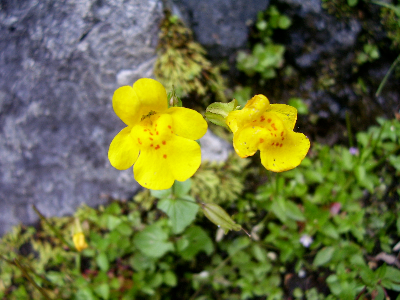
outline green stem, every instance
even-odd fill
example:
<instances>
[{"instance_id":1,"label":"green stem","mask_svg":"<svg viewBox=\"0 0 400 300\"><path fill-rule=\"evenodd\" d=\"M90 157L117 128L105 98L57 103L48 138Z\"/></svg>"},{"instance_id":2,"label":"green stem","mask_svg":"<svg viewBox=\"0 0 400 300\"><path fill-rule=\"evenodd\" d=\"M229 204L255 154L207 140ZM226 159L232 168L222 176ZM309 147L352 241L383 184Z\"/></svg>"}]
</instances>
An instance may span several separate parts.
<instances>
[{"instance_id":1,"label":"green stem","mask_svg":"<svg viewBox=\"0 0 400 300\"><path fill-rule=\"evenodd\" d=\"M41 220L46 223L56 236L70 249L75 249L61 234L57 228L56 228L52 225L50 223L40 212L36 207L35 205L32 205L33 210L36 212Z\"/></svg>"},{"instance_id":2,"label":"green stem","mask_svg":"<svg viewBox=\"0 0 400 300\"><path fill-rule=\"evenodd\" d=\"M18 260L18 259L15 258L11 263L18 267L21 271L24 277L40 292L44 298L48 300L52 300L45 290L37 284L29 274L26 269L22 266Z\"/></svg>"},{"instance_id":3,"label":"green stem","mask_svg":"<svg viewBox=\"0 0 400 300\"><path fill-rule=\"evenodd\" d=\"M76 253L75 261L75 265L79 275L81 272L81 253L79 252Z\"/></svg>"},{"instance_id":4,"label":"green stem","mask_svg":"<svg viewBox=\"0 0 400 300\"><path fill-rule=\"evenodd\" d=\"M380 94L387 81L389 77L396 65L396 64L400 62L400 55L399 55L392 64L388 71L385 75L378 88L375 95L376 95L377 98Z\"/></svg>"},{"instance_id":5,"label":"green stem","mask_svg":"<svg viewBox=\"0 0 400 300\"><path fill-rule=\"evenodd\" d=\"M353 147L353 138L351 128L350 116L347 110L345 114L346 121L346 125L348 134L349 144L350 147Z\"/></svg>"}]
</instances>

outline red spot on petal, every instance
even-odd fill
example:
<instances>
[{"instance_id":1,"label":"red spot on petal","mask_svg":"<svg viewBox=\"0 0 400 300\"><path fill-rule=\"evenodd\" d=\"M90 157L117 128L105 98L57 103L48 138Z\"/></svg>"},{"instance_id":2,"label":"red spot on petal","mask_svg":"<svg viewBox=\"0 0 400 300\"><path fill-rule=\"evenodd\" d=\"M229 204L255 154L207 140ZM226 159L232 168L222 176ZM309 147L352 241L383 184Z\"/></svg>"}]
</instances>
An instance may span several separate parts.
<instances>
[{"instance_id":1,"label":"red spot on petal","mask_svg":"<svg viewBox=\"0 0 400 300\"><path fill-rule=\"evenodd\" d=\"M276 143L277 148L279 145L279 143Z\"/></svg>"},{"instance_id":2,"label":"red spot on petal","mask_svg":"<svg viewBox=\"0 0 400 300\"><path fill-rule=\"evenodd\" d=\"M258 120L253 120L253 122L256 122Z\"/></svg>"},{"instance_id":3,"label":"red spot on petal","mask_svg":"<svg viewBox=\"0 0 400 300\"><path fill-rule=\"evenodd\" d=\"M167 126L169 127L167 128L172 129L170 125Z\"/></svg>"},{"instance_id":4,"label":"red spot on petal","mask_svg":"<svg viewBox=\"0 0 400 300\"><path fill-rule=\"evenodd\" d=\"M280 146L281 147L284 145L281 143Z\"/></svg>"},{"instance_id":5,"label":"red spot on petal","mask_svg":"<svg viewBox=\"0 0 400 300\"><path fill-rule=\"evenodd\" d=\"M275 123L272 123L271 126L275 131L278 129L275 127Z\"/></svg>"},{"instance_id":6,"label":"red spot on petal","mask_svg":"<svg viewBox=\"0 0 400 300\"><path fill-rule=\"evenodd\" d=\"M165 145L166 143L166 141L162 141L162 144Z\"/></svg>"},{"instance_id":7,"label":"red spot on petal","mask_svg":"<svg viewBox=\"0 0 400 300\"><path fill-rule=\"evenodd\" d=\"M259 142L260 140L260 143L262 143L264 142L264 139L260 138Z\"/></svg>"},{"instance_id":8,"label":"red spot on petal","mask_svg":"<svg viewBox=\"0 0 400 300\"><path fill-rule=\"evenodd\" d=\"M160 132L156 131L156 135L159 135L159 133Z\"/></svg>"},{"instance_id":9,"label":"red spot on petal","mask_svg":"<svg viewBox=\"0 0 400 300\"><path fill-rule=\"evenodd\" d=\"M266 121L268 121L269 124L272 120L270 118Z\"/></svg>"},{"instance_id":10,"label":"red spot on petal","mask_svg":"<svg viewBox=\"0 0 400 300\"><path fill-rule=\"evenodd\" d=\"M146 130L148 129L144 129L144 132L148 131Z\"/></svg>"},{"instance_id":11,"label":"red spot on petal","mask_svg":"<svg viewBox=\"0 0 400 300\"><path fill-rule=\"evenodd\" d=\"M282 137L284 133L284 132L282 130L281 135Z\"/></svg>"},{"instance_id":12,"label":"red spot on petal","mask_svg":"<svg viewBox=\"0 0 400 300\"><path fill-rule=\"evenodd\" d=\"M272 146L276 143L272 143L271 146Z\"/></svg>"},{"instance_id":13,"label":"red spot on petal","mask_svg":"<svg viewBox=\"0 0 400 300\"><path fill-rule=\"evenodd\" d=\"M163 158L166 159L167 157L166 153L165 155L164 153Z\"/></svg>"},{"instance_id":14,"label":"red spot on petal","mask_svg":"<svg viewBox=\"0 0 400 300\"><path fill-rule=\"evenodd\" d=\"M153 147L153 144L151 144L150 147Z\"/></svg>"},{"instance_id":15,"label":"red spot on petal","mask_svg":"<svg viewBox=\"0 0 400 300\"><path fill-rule=\"evenodd\" d=\"M154 139L150 137L149 139L152 140Z\"/></svg>"},{"instance_id":16,"label":"red spot on petal","mask_svg":"<svg viewBox=\"0 0 400 300\"><path fill-rule=\"evenodd\" d=\"M160 145L157 145L155 148L155 150L159 149L160 147Z\"/></svg>"},{"instance_id":17,"label":"red spot on petal","mask_svg":"<svg viewBox=\"0 0 400 300\"><path fill-rule=\"evenodd\" d=\"M138 140L139 144L143 144L142 143L139 137Z\"/></svg>"},{"instance_id":18,"label":"red spot on petal","mask_svg":"<svg viewBox=\"0 0 400 300\"><path fill-rule=\"evenodd\" d=\"M260 120L261 122L265 121L265 117L263 116L261 116Z\"/></svg>"},{"instance_id":19,"label":"red spot on petal","mask_svg":"<svg viewBox=\"0 0 400 300\"><path fill-rule=\"evenodd\" d=\"M284 137L282 137L282 140L284 140Z\"/></svg>"},{"instance_id":20,"label":"red spot on petal","mask_svg":"<svg viewBox=\"0 0 400 300\"><path fill-rule=\"evenodd\" d=\"M150 132L149 131L150 135L154 135Z\"/></svg>"}]
</instances>

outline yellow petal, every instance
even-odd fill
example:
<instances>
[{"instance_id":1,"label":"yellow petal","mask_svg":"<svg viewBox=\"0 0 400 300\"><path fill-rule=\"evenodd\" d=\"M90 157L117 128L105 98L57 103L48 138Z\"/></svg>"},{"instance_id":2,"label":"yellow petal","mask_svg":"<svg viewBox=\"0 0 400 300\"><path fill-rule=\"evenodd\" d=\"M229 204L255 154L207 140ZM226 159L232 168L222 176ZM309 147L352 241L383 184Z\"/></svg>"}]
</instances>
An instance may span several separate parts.
<instances>
[{"instance_id":1,"label":"yellow petal","mask_svg":"<svg viewBox=\"0 0 400 300\"><path fill-rule=\"evenodd\" d=\"M140 103L141 109L141 115L147 115L151 111L162 112L168 108L168 104L167 95L166 91L163 85L157 81L153 79L147 78L143 78L136 81L133 85L133 90L135 91Z\"/></svg>"},{"instance_id":2,"label":"yellow petal","mask_svg":"<svg viewBox=\"0 0 400 300\"><path fill-rule=\"evenodd\" d=\"M156 190L167 189L171 187L175 180L184 181L192 176L200 166L201 160L201 153L200 146L194 141L177 136L172 136L171 139L147 149L141 152L137 161L134 166L134 172L135 178L143 187Z\"/></svg>"},{"instance_id":3,"label":"yellow petal","mask_svg":"<svg viewBox=\"0 0 400 300\"><path fill-rule=\"evenodd\" d=\"M173 121L173 125L174 133L179 136L193 140L199 139L206 133L207 129L207 123L204 119L201 114L194 110L182 107L173 107L168 109L166 113L171 115Z\"/></svg>"},{"instance_id":4,"label":"yellow petal","mask_svg":"<svg viewBox=\"0 0 400 300\"><path fill-rule=\"evenodd\" d=\"M297 110L296 108L289 105L281 104L271 104L268 110L267 111L275 113L281 120L285 125L285 127L289 130L293 130L297 119Z\"/></svg>"},{"instance_id":5,"label":"yellow petal","mask_svg":"<svg viewBox=\"0 0 400 300\"><path fill-rule=\"evenodd\" d=\"M167 159L171 170L176 180L180 181L184 181L193 176L199 167L201 163L201 150L199 144L195 141L177 136L175 136L171 141L171 147L168 149L169 151Z\"/></svg>"},{"instance_id":6,"label":"yellow petal","mask_svg":"<svg viewBox=\"0 0 400 300\"><path fill-rule=\"evenodd\" d=\"M265 96L260 94L261 95L256 95L246 103L245 107L241 110L231 111L226 118L226 123L234 134L240 127L244 127L248 123L257 118L262 114L270 107L269 100Z\"/></svg>"},{"instance_id":7,"label":"yellow petal","mask_svg":"<svg viewBox=\"0 0 400 300\"><path fill-rule=\"evenodd\" d=\"M310 142L304 134L291 131L287 131L285 134L285 140L278 143L271 143L270 144L271 140L266 140L266 143L260 144L261 158L261 162L266 169L276 172L280 172L290 170L298 166L306 155L310 147Z\"/></svg>"},{"instance_id":8,"label":"yellow petal","mask_svg":"<svg viewBox=\"0 0 400 300\"><path fill-rule=\"evenodd\" d=\"M73 242L76 249L80 252L85 249L88 248L88 244L86 242L84 234L82 232L78 232L73 235Z\"/></svg>"},{"instance_id":9,"label":"yellow petal","mask_svg":"<svg viewBox=\"0 0 400 300\"><path fill-rule=\"evenodd\" d=\"M260 142L263 143L267 134L267 130L258 126L248 126L240 129L234 134L233 145L236 152L239 156L243 158L254 155L258 149Z\"/></svg>"},{"instance_id":10,"label":"yellow petal","mask_svg":"<svg viewBox=\"0 0 400 300\"><path fill-rule=\"evenodd\" d=\"M114 110L118 117L126 124L131 126L140 121L141 116L140 115L140 103L136 94L132 87L128 86L124 86L117 89L114 93L112 101Z\"/></svg>"},{"instance_id":11,"label":"yellow petal","mask_svg":"<svg viewBox=\"0 0 400 300\"><path fill-rule=\"evenodd\" d=\"M138 144L131 138L130 133L133 127L126 127L117 134L112 141L109 148L108 157L112 166L113 166L117 169L122 170L126 169L130 167L134 164L137 159L139 152Z\"/></svg>"},{"instance_id":12,"label":"yellow petal","mask_svg":"<svg viewBox=\"0 0 400 300\"><path fill-rule=\"evenodd\" d=\"M173 184L175 179L170 169L167 159L168 157L164 159L165 152L161 152L161 149L147 149L147 151L143 151L141 152L137 161L134 166L134 176L136 181L141 185L146 188L156 190L169 189Z\"/></svg>"}]
</instances>

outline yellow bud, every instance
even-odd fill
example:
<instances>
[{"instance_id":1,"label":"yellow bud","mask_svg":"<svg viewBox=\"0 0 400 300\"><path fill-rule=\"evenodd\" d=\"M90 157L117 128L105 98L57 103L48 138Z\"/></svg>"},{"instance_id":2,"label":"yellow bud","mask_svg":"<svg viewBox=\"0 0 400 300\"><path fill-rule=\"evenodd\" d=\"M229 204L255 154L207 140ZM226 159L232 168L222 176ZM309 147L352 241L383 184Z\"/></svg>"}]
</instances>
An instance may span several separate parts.
<instances>
[{"instance_id":1,"label":"yellow bud","mask_svg":"<svg viewBox=\"0 0 400 300\"><path fill-rule=\"evenodd\" d=\"M76 249L80 252L88 247L88 244L86 242L85 237L83 233L84 232L78 232L73 235L73 241Z\"/></svg>"}]
</instances>

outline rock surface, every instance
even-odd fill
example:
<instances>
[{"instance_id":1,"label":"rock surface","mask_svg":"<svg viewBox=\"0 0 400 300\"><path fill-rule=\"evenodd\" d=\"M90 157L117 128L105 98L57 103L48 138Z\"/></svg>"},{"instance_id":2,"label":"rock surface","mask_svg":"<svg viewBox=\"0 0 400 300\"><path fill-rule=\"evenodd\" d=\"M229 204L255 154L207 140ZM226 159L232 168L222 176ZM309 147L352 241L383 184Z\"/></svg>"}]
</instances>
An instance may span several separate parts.
<instances>
[{"instance_id":1,"label":"rock surface","mask_svg":"<svg viewBox=\"0 0 400 300\"><path fill-rule=\"evenodd\" d=\"M182 14L183 18L193 30L195 35L196 40L206 47L210 56L214 58L218 58L225 57L232 54L235 50L245 47L248 40L249 25L253 24L257 17L258 12L264 10L268 7L269 0L255 0L251 1L245 0L200 0L174 0Z\"/></svg>"},{"instance_id":2,"label":"rock surface","mask_svg":"<svg viewBox=\"0 0 400 300\"><path fill-rule=\"evenodd\" d=\"M109 164L107 154L109 144L114 136L124 125L113 112L111 100L113 92L119 85L131 84L138 78L152 76L159 21L162 17L161 2L154 0L140 0L124 1L120 0L98 1L94 0L78 1L29 0L23 1L0 1L0 235L12 225L19 222L30 223L38 218L29 206L34 203L46 216L70 214L81 203L96 205L106 201L101 194L124 198L132 196L139 188L132 175L132 170L118 171Z\"/></svg>"}]
</instances>

